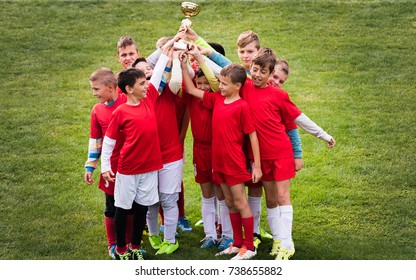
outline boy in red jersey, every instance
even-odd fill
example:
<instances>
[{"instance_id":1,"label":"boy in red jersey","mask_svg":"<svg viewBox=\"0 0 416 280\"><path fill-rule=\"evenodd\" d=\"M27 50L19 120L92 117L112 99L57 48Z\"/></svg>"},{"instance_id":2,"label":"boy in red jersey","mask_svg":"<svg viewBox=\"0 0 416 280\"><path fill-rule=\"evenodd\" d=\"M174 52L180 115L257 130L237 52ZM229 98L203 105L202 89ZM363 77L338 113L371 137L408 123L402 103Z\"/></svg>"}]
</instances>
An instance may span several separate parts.
<instances>
[{"instance_id":1,"label":"boy in red jersey","mask_svg":"<svg viewBox=\"0 0 416 280\"><path fill-rule=\"evenodd\" d=\"M90 85L93 91L93 95L98 99L98 103L92 107L90 123L90 135L88 153L88 159L85 165L86 169L84 177L86 183L90 185L94 183L93 178L93 174L101 154L102 141L110 121L112 113L118 106L126 102L127 98L125 94L118 93L117 88L117 80L113 72L107 68L100 68L90 75ZM116 239L114 224L115 207L114 204L114 182L107 182L100 176L98 186L105 194L105 203L104 220L108 246L109 256L115 258L114 254ZM111 158L111 167L116 173L119 154L124 139L122 136L117 143Z\"/></svg>"},{"instance_id":2,"label":"boy in red jersey","mask_svg":"<svg viewBox=\"0 0 416 280\"><path fill-rule=\"evenodd\" d=\"M274 239L271 255L276 255L276 260L286 260L293 256L295 249L292 238L293 209L290 199L290 179L295 176L295 167L293 163L293 152L290 140L286 132L285 123L293 121L307 132L319 138L328 142L328 147L332 148L335 144L335 140L307 117L291 102L287 93L281 89L268 86L267 82L275 67L276 58L272 50L263 47L253 59L251 70L252 79L248 80L241 91L243 97L250 106L258 134L263 175L262 181L266 196L266 201L268 220Z\"/></svg>"},{"instance_id":3,"label":"boy in red jersey","mask_svg":"<svg viewBox=\"0 0 416 280\"><path fill-rule=\"evenodd\" d=\"M233 235L228 208L225 203L224 195L218 185L213 183L212 172L211 152L212 136L212 111L204 107L202 100L189 94L184 89L183 99L190 111L192 132L194 141L193 144L193 157L195 181L200 184L202 195L202 203L201 210L205 236L202 242L201 248L204 249L215 246L219 237L217 250L221 251L229 247L233 240ZM195 82L196 86L199 90L211 92L213 87L218 89L218 82L210 68L206 64L199 52L192 52L201 69L196 73ZM219 236L215 225L216 219L216 196L218 197L220 208L220 217L223 226ZM216 85L212 84L215 79Z\"/></svg>"},{"instance_id":4,"label":"boy in red jersey","mask_svg":"<svg viewBox=\"0 0 416 280\"><path fill-rule=\"evenodd\" d=\"M160 200L160 205L163 210L164 224L164 242L159 235L158 220L159 204L150 205L147 220L149 231L149 240L152 247L159 250L155 254L170 254L177 250L179 244L175 236L179 213L178 204L179 193L181 192L181 186L183 167L183 149L180 138L179 127L177 121L177 94L181 85L181 80L174 82L174 76L176 72L181 71L178 63L177 67L172 67L172 79L163 90L163 94L157 99L155 106L155 113L158 129L160 148L162 156L163 168L158 171L158 184ZM162 49L165 55L169 53L174 41L166 43ZM147 78L153 77L152 69L148 69ZM146 66L147 62L143 61L135 67L141 67ZM169 58L168 68L172 62Z\"/></svg>"},{"instance_id":5,"label":"boy in red jersey","mask_svg":"<svg viewBox=\"0 0 416 280\"><path fill-rule=\"evenodd\" d=\"M143 231L146 221L147 207L159 201L157 185L157 172L162 166L162 159L159 146L159 139L154 107L159 94L152 83L148 84L144 72L133 68L120 71L118 78L118 86L127 96L127 102L121 105L114 112L103 143L102 158L102 176L106 181L115 182L115 203L116 209L115 220L117 243L115 254L117 259L143 259L142 251L140 250ZM120 134L125 135L125 141L120 152L117 175L114 180L115 175L111 168L110 158ZM132 236L128 247L125 238L127 214L131 208L134 216Z\"/></svg>"},{"instance_id":6,"label":"boy in red jersey","mask_svg":"<svg viewBox=\"0 0 416 280\"><path fill-rule=\"evenodd\" d=\"M189 93L203 100L204 107L213 110L212 125L212 160L213 180L220 183L230 214L230 218L233 230L234 242L231 246L216 255L238 254L231 259L237 260L253 258L257 253L253 243L253 217L247 201L244 182L250 180L257 182L261 177L261 171L259 163L260 158L256 133L251 117L250 110L245 101L240 98L239 91L246 79L246 74L243 66L232 64L222 69L220 79L220 86L221 93L205 92L195 87L186 67L186 57L182 57L182 71L186 88ZM247 172L245 156L242 149L245 134L249 134L253 149L253 153L256 157L252 176Z\"/></svg>"}]
</instances>

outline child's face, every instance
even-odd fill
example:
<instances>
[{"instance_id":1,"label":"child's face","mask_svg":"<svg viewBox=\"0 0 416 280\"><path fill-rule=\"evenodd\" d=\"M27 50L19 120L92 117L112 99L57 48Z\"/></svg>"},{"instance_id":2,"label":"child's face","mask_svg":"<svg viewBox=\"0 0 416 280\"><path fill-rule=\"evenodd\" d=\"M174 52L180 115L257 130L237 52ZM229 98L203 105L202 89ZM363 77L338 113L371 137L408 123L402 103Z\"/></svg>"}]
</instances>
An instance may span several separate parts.
<instances>
[{"instance_id":1,"label":"child's face","mask_svg":"<svg viewBox=\"0 0 416 280\"><path fill-rule=\"evenodd\" d=\"M271 74L268 80L268 84L274 87L278 87L281 88L285 82L288 76L287 74L280 69L278 68L277 70L276 68L272 75Z\"/></svg>"},{"instance_id":2,"label":"child's face","mask_svg":"<svg viewBox=\"0 0 416 280\"><path fill-rule=\"evenodd\" d=\"M205 91L211 91L210 85L208 81L205 76L201 76L203 77L197 77L195 78L196 86L199 89Z\"/></svg>"},{"instance_id":3,"label":"child's face","mask_svg":"<svg viewBox=\"0 0 416 280\"><path fill-rule=\"evenodd\" d=\"M253 64L251 68L251 73L252 79L254 86L261 88L263 88L267 86L267 83L272 73L270 73L269 66L270 65L266 65L266 66L262 68L262 67L256 64Z\"/></svg>"},{"instance_id":4,"label":"child's face","mask_svg":"<svg viewBox=\"0 0 416 280\"><path fill-rule=\"evenodd\" d=\"M133 95L140 100L146 97L147 96L146 91L147 93L148 84L148 80L147 82L146 78L138 78L135 83L133 87L132 89L131 87L131 94Z\"/></svg>"},{"instance_id":5,"label":"child's face","mask_svg":"<svg viewBox=\"0 0 416 280\"><path fill-rule=\"evenodd\" d=\"M139 56L139 54L137 50L135 45L130 45L124 48L119 48L118 59L124 69L130 68L133 63Z\"/></svg>"},{"instance_id":6,"label":"child's face","mask_svg":"<svg viewBox=\"0 0 416 280\"><path fill-rule=\"evenodd\" d=\"M258 49L256 47L256 42L251 42L244 47L242 48L238 47L238 56L244 68L249 69L250 69L251 64L254 56L258 53Z\"/></svg>"},{"instance_id":7,"label":"child's face","mask_svg":"<svg viewBox=\"0 0 416 280\"><path fill-rule=\"evenodd\" d=\"M98 81L90 81L90 85L93 92L93 96L97 98L99 103L103 103L111 102L113 101L113 97L112 93L113 93L112 89L115 88L112 84L104 85L101 81L97 80Z\"/></svg>"},{"instance_id":8,"label":"child's face","mask_svg":"<svg viewBox=\"0 0 416 280\"><path fill-rule=\"evenodd\" d=\"M153 70L147 62L146 62L143 61L136 64L135 68L140 70L144 72L146 76L147 81L148 79L149 81L152 76L153 72Z\"/></svg>"},{"instance_id":9,"label":"child's face","mask_svg":"<svg viewBox=\"0 0 416 280\"><path fill-rule=\"evenodd\" d=\"M235 84L233 84L231 78L229 77L224 76L220 76L220 79L219 88L221 92L221 96L222 95L227 97L239 92L240 87L241 87L239 83Z\"/></svg>"}]
</instances>

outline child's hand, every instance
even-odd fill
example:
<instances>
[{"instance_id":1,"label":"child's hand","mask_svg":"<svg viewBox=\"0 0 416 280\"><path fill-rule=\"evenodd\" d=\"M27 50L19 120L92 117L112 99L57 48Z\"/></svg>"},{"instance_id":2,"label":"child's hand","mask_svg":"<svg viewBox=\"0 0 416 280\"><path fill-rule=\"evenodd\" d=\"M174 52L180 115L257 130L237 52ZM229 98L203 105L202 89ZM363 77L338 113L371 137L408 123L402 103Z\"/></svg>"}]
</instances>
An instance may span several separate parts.
<instances>
[{"instance_id":1,"label":"child's hand","mask_svg":"<svg viewBox=\"0 0 416 280\"><path fill-rule=\"evenodd\" d=\"M90 185L94 183L94 180L92 178L92 172L86 172L84 176L84 179L87 184Z\"/></svg>"},{"instance_id":2,"label":"child's hand","mask_svg":"<svg viewBox=\"0 0 416 280\"><path fill-rule=\"evenodd\" d=\"M302 158L296 158L294 159L295 169L296 171L300 171L303 167L303 162Z\"/></svg>"},{"instance_id":3,"label":"child's hand","mask_svg":"<svg viewBox=\"0 0 416 280\"><path fill-rule=\"evenodd\" d=\"M334 138L331 137L330 141L328 143L328 148L330 148L334 147L336 143L334 139Z\"/></svg>"},{"instance_id":4,"label":"child's hand","mask_svg":"<svg viewBox=\"0 0 416 280\"><path fill-rule=\"evenodd\" d=\"M199 37L197 33L192 29L188 26L185 33L187 37L188 38L192 41L196 41Z\"/></svg>"},{"instance_id":5,"label":"child's hand","mask_svg":"<svg viewBox=\"0 0 416 280\"><path fill-rule=\"evenodd\" d=\"M260 167L254 167L252 175L252 182L255 183L256 183L260 181L262 176L262 172Z\"/></svg>"},{"instance_id":6,"label":"child's hand","mask_svg":"<svg viewBox=\"0 0 416 280\"><path fill-rule=\"evenodd\" d=\"M115 180L115 175L112 170L104 172L103 171L102 176L103 178L106 182L105 186L108 187L108 182L114 182Z\"/></svg>"},{"instance_id":7,"label":"child's hand","mask_svg":"<svg viewBox=\"0 0 416 280\"><path fill-rule=\"evenodd\" d=\"M194 43L189 43L188 46L188 54L190 54L196 57L196 56L200 55L200 52L197 46L198 45L192 44Z\"/></svg>"}]
</instances>

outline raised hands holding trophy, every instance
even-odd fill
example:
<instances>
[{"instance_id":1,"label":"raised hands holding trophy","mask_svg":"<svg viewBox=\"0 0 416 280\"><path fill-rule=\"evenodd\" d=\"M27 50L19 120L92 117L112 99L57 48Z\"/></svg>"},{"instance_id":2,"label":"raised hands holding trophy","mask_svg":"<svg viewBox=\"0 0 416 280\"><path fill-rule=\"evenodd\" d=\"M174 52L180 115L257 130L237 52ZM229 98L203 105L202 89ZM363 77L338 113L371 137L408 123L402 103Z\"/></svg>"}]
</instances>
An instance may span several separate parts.
<instances>
[{"instance_id":1,"label":"raised hands holding trophy","mask_svg":"<svg viewBox=\"0 0 416 280\"><path fill-rule=\"evenodd\" d=\"M190 18L195 16L199 14L200 10L200 6L199 5L192 2L182 2L181 5L181 9L186 18L182 20L180 30L186 31L191 25L192 23L190 19ZM187 45L181 40L174 44L174 48L178 50L187 50Z\"/></svg>"}]
</instances>

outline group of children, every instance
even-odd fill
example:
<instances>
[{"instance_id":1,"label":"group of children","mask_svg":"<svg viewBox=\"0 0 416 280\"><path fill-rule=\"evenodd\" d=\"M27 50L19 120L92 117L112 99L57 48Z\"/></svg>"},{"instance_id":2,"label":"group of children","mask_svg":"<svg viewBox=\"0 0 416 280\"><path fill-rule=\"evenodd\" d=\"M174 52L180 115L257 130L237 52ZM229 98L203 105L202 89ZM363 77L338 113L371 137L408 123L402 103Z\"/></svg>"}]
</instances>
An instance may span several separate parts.
<instances>
[{"instance_id":1,"label":"group of children","mask_svg":"<svg viewBox=\"0 0 416 280\"><path fill-rule=\"evenodd\" d=\"M146 253L141 247L143 232L147 224L150 245L160 254L171 254L179 248L176 227L184 220L182 172L185 134L190 119L193 141L193 160L196 182L201 186L202 200L201 210L205 236L202 240L201 249L217 246L217 255L233 255L232 260L250 259L256 255L258 246L261 242L260 222L263 188L266 197L267 215L273 241L270 253L278 260L286 260L293 256L295 249L292 237L293 210L290 198L290 180L303 165L298 125L307 132L327 142L330 148L335 145L335 140L300 111L281 87L290 73L286 60L278 59L272 50L261 46L259 36L251 30L241 33L237 41L237 51L241 64L234 64L215 48L218 44L209 44L189 27L180 29L174 37L159 40L157 50L146 58L140 58L135 42L129 37L121 37L118 46L118 58L124 69L116 77L110 69L104 68L95 71L90 78L91 89L99 101L92 110L88 158L86 165L85 182L93 185L92 172L101 156L101 175L99 185L106 195L105 224L110 255L117 259L143 259ZM181 40L187 48L177 48L175 43ZM162 227L157 226L159 213L162 219ZM221 233L217 232L217 223L221 223ZM163 241L159 232L163 228ZM191 230L190 225L181 228Z\"/></svg>"}]
</instances>

